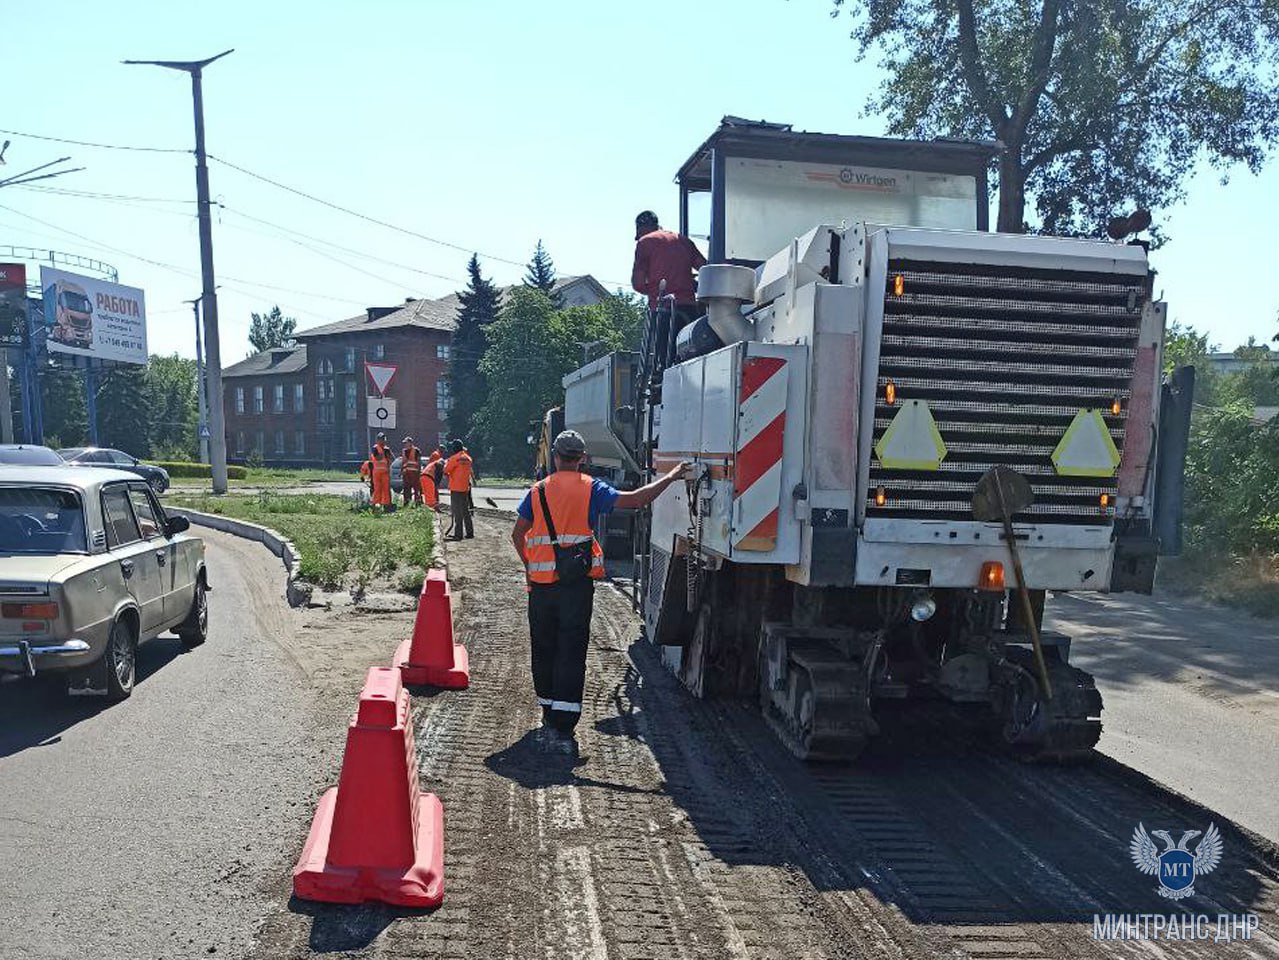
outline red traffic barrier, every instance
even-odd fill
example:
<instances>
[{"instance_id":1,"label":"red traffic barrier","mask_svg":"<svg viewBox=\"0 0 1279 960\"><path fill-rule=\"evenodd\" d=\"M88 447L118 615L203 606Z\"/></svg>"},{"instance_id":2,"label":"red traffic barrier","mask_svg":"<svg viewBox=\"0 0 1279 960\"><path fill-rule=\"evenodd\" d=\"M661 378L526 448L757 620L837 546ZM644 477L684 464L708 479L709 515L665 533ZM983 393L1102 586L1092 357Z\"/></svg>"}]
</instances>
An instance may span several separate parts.
<instances>
[{"instance_id":1,"label":"red traffic barrier","mask_svg":"<svg viewBox=\"0 0 1279 960\"><path fill-rule=\"evenodd\" d=\"M443 570L431 569L428 573L421 592L413 633L398 646L393 663L400 669L404 685L423 685L459 689L469 686L469 658L464 646L454 642L450 586Z\"/></svg>"},{"instance_id":2,"label":"red traffic barrier","mask_svg":"<svg viewBox=\"0 0 1279 960\"><path fill-rule=\"evenodd\" d=\"M350 724L339 784L322 795L302 855L293 871L293 892L301 899L340 903L375 901L406 907L434 907L443 900L443 808L437 796L420 791L409 697L395 668L370 668L356 714Z\"/></svg>"}]
</instances>

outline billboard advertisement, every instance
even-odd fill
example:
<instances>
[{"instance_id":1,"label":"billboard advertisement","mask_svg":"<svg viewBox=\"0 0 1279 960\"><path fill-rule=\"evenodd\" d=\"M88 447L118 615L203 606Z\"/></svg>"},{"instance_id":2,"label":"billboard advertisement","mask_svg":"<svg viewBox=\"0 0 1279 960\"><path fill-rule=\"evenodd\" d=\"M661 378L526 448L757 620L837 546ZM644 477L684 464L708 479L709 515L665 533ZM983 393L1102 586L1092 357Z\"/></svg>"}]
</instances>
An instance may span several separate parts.
<instances>
[{"instance_id":1,"label":"billboard advertisement","mask_svg":"<svg viewBox=\"0 0 1279 960\"><path fill-rule=\"evenodd\" d=\"M0 348L18 348L23 345L27 314L26 272L24 264L0 263Z\"/></svg>"},{"instance_id":2,"label":"billboard advertisement","mask_svg":"<svg viewBox=\"0 0 1279 960\"><path fill-rule=\"evenodd\" d=\"M41 278L48 349L50 353L62 353L128 363L145 364L147 356L144 295L142 290L41 266Z\"/></svg>"}]
</instances>

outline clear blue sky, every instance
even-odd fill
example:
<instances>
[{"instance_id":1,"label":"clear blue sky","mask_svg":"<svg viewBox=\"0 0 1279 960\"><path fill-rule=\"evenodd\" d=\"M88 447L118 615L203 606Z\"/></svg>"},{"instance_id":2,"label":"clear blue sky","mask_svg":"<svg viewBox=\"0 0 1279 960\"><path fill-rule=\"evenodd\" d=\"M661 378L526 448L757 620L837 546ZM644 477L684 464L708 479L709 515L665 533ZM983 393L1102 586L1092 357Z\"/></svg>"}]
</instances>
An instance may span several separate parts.
<instances>
[{"instance_id":1,"label":"clear blue sky","mask_svg":"<svg viewBox=\"0 0 1279 960\"><path fill-rule=\"evenodd\" d=\"M856 64L846 22L829 18L826 0L652 0L648 3L366 0L356 3L228 0L199 6L167 0L52 0L7 8L5 34L26 40L5 45L8 88L0 129L119 144L189 148L192 141L189 80L182 73L119 64L125 58L194 59L234 46L236 53L210 68L204 81L209 152L304 191L480 253L485 271L504 284L518 280L524 263L541 237L561 273L590 273L613 286L629 277L634 213L649 206L670 223L677 219L673 172L724 114L789 122L799 130L882 134L882 119L861 116L866 92L879 81L873 64ZM299 198L212 163L212 192L221 205L213 225L225 364L246 355L249 314L278 302L303 328L416 296L441 296L460 286L468 253L388 231ZM0 192L0 243L51 247L112 262L123 282L146 289L151 352L194 354L189 300L200 292L192 158L180 153L145 153L60 145L8 134L7 175L66 154L87 170L49 182L49 187L148 199L108 200L12 188ZM1172 318L1205 330L1224 347L1275 335L1279 296L1271 221L1279 211L1279 163L1257 178L1238 170L1226 188L1211 171L1195 178L1185 205L1159 213L1173 239L1155 260Z\"/></svg>"}]
</instances>

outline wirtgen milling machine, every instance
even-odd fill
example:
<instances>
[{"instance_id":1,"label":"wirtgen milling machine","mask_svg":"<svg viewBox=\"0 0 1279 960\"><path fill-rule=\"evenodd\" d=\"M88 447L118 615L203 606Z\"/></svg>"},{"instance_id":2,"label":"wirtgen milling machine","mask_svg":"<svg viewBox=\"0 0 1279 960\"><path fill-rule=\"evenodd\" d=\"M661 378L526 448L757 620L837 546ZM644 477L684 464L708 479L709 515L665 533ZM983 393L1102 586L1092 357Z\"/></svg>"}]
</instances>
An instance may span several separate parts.
<instances>
[{"instance_id":1,"label":"wirtgen milling machine","mask_svg":"<svg viewBox=\"0 0 1279 960\"><path fill-rule=\"evenodd\" d=\"M641 355L633 423L637 460L658 472L683 459L696 462L696 479L661 496L641 530L642 607L648 636L695 694L756 695L783 740L800 756L848 758L876 732L876 701L924 697L978 705L1012 748L1028 756L1064 759L1088 754L1100 736L1101 698L1088 674L1069 665L1069 638L1040 630L1046 591L1151 590L1161 528L1175 533L1191 383L1160 389L1165 306L1154 299L1146 249L1142 244L986 233L986 172L997 145L971 142L912 142L807 134L728 118L679 172L683 233L696 207L709 210L710 265L702 269L697 293L706 316L674 334L664 310L650 318Z\"/></svg>"}]
</instances>

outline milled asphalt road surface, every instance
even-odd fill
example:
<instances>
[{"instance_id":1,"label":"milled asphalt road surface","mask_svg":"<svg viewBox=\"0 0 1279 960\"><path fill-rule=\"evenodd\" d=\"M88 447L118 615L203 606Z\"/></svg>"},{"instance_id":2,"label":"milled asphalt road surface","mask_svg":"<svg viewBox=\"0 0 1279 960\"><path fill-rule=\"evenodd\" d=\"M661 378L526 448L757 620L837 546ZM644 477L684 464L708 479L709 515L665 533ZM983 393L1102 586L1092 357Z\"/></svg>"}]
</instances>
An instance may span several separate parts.
<instances>
[{"instance_id":1,"label":"milled asphalt road surface","mask_svg":"<svg viewBox=\"0 0 1279 960\"><path fill-rule=\"evenodd\" d=\"M312 696L291 665L286 646L294 640L294 615L284 602L282 566L260 545L205 532L211 583L209 641L189 653L167 635L139 648L139 682L131 699L111 707L9 684L0 689L0 956L7 958L173 958L246 955L257 929L278 895L265 880L295 855L293 831L280 828L310 815L295 805L314 792L315 750L306 726Z\"/></svg>"}]
</instances>

